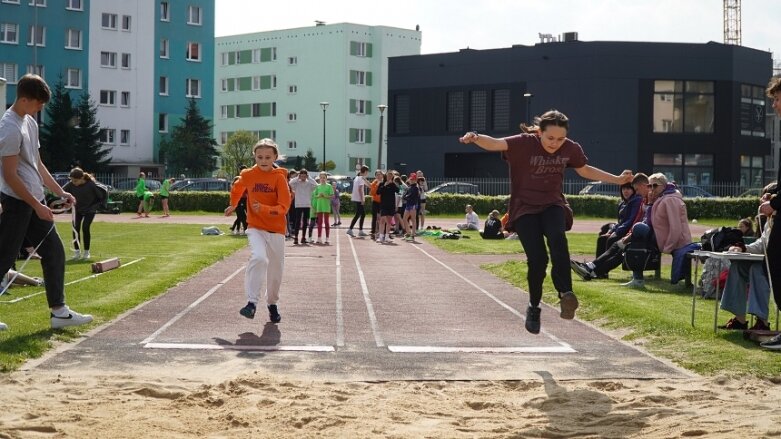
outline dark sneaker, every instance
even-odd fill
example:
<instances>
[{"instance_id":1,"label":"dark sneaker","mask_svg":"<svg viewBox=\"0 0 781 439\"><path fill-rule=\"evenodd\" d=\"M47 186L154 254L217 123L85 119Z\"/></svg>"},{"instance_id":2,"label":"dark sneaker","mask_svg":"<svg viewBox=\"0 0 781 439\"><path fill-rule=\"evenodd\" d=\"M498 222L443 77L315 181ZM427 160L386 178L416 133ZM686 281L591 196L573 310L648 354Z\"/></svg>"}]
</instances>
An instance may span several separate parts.
<instances>
[{"instance_id":1,"label":"dark sneaker","mask_svg":"<svg viewBox=\"0 0 781 439\"><path fill-rule=\"evenodd\" d=\"M240 314L245 317L250 319L254 319L255 314L256 310L256 306L253 302L248 302L248 304L240 310Z\"/></svg>"},{"instance_id":2,"label":"dark sneaker","mask_svg":"<svg viewBox=\"0 0 781 439\"><path fill-rule=\"evenodd\" d=\"M540 331L540 319L541 309L538 307L533 307L530 305L527 309L525 323L525 329L529 332L533 334L538 334Z\"/></svg>"},{"instance_id":3,"label":"dark sneaker","mask_svg":"<svg viewBox=\"0 0 781 439\"><path fill-rule=\"evenodd\" d=\"M748 322L741 322L736 319L738 318L733 317L726 324L718 326L720 329L731 330L748 330Z\"/></svg>"},{"instance_id":4,"label":"dark sneaker","mask_svg":"<svg viewBox=\"0 0 781 439\"><path fill-rule=\"evenodd\" d=\"M579 262L574 260L570 260L570 264L572 271L585 281L589 281L594 278L596 278L596 274L584 263Z\"/></svg>"},{"instance_id":5,"label":"dark sneaker","mask_svg":"<svg viewBox=\"0 0 781 439\"><path fill-rule=\"evenodd\" d=\"M294 245L299 245L299 242L297 238L295 239L294 240Z\"/></svg>"},{"instance_id":6,"label":"dark sneaker","mask_svg":"<svg viewBox=\"0 0 781 439\"><path fill-rule=\"evenodd\" d=\"M559 294L560 300L560 317L564 319L574 319L575 312L579 305L578 300L574 293L570 291Z\"/></svg>"},{"instance_id":7,"label":"dark sneaker","mask_svg":"<svg viewBox=\"0 0 781 439\"><path fill-rule=\"evenodd\" d=\"M770 328L768 324L760 319L757 319L754 325L748 330L753 331L766 331L770 330Z\"/></svg>"},{"instance_id":8,"label":"dark sneaker","mask_svg":"<svg viewBox=\"0 0 781 439\"><path fill-rule=\"evenodd\" d=\"M281 320L281 316L278 311L277 305L268 305L269 316L272 323L279 323Z\"/></svg>"},{"instance_id":9,"label":"dark sneaker","mask_svg":"<svg viewBox=\"0 0 781 439\"><path fill-rule=\"evenodd\" d=\"M301 242L302 245L307 243L308 241L307 242L306 238L302 238L300 242Z\"/></svg>"},{"instance_id":10,"label":"dark sneaker","mask_svg":"<svg viewBox=\"0 0 781 439\"><path fill-rule=\"evenodd\" d=\"M773 350L781 350L781 334L779 334L769 340L765 342L760 343L760 346L766 349Z\"/></svg>"}]
</instances>

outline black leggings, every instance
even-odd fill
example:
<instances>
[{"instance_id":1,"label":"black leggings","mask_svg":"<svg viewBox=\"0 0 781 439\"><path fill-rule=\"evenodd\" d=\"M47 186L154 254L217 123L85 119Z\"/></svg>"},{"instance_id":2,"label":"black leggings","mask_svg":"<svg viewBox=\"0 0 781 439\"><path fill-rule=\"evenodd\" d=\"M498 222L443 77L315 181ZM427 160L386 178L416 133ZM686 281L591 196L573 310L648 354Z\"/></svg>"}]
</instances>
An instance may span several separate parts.
<instances>
[{"instance_id":1,"label":"black leggings","mask_svg":"<svg viewBox=\"0 0 781 439\"><path fill-rule=\"evenodd\" d=\"M82 214L77 212L75 216L75 221L73 224L74 231L73 232L73 241L75 250L80 250L81 246L77 237L77 233L80 235L85 252L90 250L91 236L90 227L95 217L95 213Z\"/></svg>"},{"instance_id":2,"label":"black leggings","mask_svg":"<svg viewBox=\"0 0 781 439\"><path fill-rule=\"evenodd\" d=\"M781 225L775 224L768 238L766 246L767 264L770 268L769 273L769 278L771 282L774 299L780 310L781 308L781 281ZM775 221L779 221L779 213L776 213Z\"/></svg>"},{"instance_id":3,"label":"black leggings","mask_svg":"<svg viewBox=\"0 0 781 439\"><path fill-rule=\"evenodd\" d=\"M294 209L294 213L293 236L297 239L299 230L302 232L300 237L305 238L306 234L307 226L309 220L310 208L308 207L297 207Z\"/></svg>"},{"instance_id":4,"label":"black leggings","mask_svg":"<svg viewBox=\"0 0 781 439\"><path fill-rule=\"evenodd\" d=\"M541 300L543 283L546 273L548 258L546 247L546 240L550 253L552 265L552 279L556 290L560 293L572 291L572 280L569 262L568 242L565 232L565 222L564 209L560 206L553 205L540 213L523 215L514 222L514 229L518 235L527 257L528 268L527 277L531 306L538 306Z\"/></svg>"},{"instance_id":5,"label":"black leggings","mask_svg":"<svg viewBox=\"0 0 781 439\"><path fill-rule=\"evenodd\" d=\"M356 209L356 212L351 222L349 229L352 230L357 222L359 222L359 230L363 231L363 226L365 215L364 203L354 201L353 203Z\"/></svg>"}]
</instances>

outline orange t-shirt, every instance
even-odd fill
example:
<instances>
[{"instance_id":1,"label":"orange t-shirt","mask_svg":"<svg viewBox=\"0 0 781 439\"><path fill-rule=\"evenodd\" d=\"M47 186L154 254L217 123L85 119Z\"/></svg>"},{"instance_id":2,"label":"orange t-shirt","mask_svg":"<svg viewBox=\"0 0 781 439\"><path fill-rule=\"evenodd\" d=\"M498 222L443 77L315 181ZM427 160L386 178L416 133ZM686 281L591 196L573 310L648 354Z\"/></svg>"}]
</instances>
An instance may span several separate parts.
<instances>
[{"instance_id":1,"label":"orange t-shirt","mask_svg":"<svg viewBox=\"0 0 781 439\"><path fill-rule=\"evenodd\" d=\"M376 203L380 203L381 199L380 194L377 193L380 180L376 178L375 178L370 185L369 195L371 196L373 202Z\"/></svg>"},{"instance_id":2,"label":"orange t-shirt","mask_svg":"<svg viewBox=\"0 0 781 439\"><path fill-rule=\"evenodd\" d=\"M284 234L286 230L286 221L285 216L291 203L291 195L287 179L287 169L277 168L270 171L263 171L256 165L242 171L239 178L233 185L230 198L231 206L236 207L246 189L247 195L247 222L250 227L274 233Z\"/></svg>"},{"instance_id":3,"label":"orange t-shirt","mask_svg":"<svg viewBox=\"0 0 781 439\"><path fill-rule=\"evenodd\" d=\"M507 228L507 224L509 220L509 213L505 213L500 220L502 227L503 231L504 230Z\"/></svg>"}]
</instances>

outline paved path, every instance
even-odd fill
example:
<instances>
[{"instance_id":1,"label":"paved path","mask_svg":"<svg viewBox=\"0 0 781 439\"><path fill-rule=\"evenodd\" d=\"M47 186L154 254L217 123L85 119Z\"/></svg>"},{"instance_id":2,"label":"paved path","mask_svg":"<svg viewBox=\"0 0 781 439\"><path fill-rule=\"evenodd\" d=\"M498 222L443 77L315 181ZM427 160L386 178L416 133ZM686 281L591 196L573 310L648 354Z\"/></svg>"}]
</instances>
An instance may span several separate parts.
<instances>
[{"instance_id":1,"label":"paved path","mask_svg":"<svg viewBox=\"0 0 781 439\"><path fill-rule=\"evenodd\" d=\"M380 245L363 238L348 238L342 230L334 233L331 246L294 246L288 241L280 307L283 319L279 325L270 324L262 309L253 321L239 316L238 309L245 304L243 288L246 248L96 331L81 341L30 365L42 368L91 368L97 371L120 371L135 367L173 367L293 373L302 378L352 380L422 380L445 379L470 380L525 379L539 377L533 371L546 370L561 379L575 379L683 377L687 373L578 321L560 320L557 305L542 308L543 333L531 336L522 328L527 294L479 268L480 258L448 254L426 243ZM199 223L216 223L197 216ZM158 218L133 221L165 221Z\"/></svg>"}]
</instances>

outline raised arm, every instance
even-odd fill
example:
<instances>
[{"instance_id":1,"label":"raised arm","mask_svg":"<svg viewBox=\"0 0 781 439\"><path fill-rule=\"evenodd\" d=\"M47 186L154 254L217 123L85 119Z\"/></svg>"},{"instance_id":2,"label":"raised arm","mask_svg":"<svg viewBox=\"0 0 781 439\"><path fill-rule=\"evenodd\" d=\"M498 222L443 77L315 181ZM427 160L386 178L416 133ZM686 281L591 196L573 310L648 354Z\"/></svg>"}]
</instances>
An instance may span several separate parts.
<instances>
[{"instance_id":1,"label":"raised arm","mask_svg":"<svg viewBox=\"0 0 781 439\"><path fill-rule=\"evenodd\" d=\"M619 175L614 175L595 167L588 165L579 168L575 168L575 171L582 177L589 180L595 180L613 183L619 185L632 182L633 175L631 170L625 170Z\"/></svg>"},{"instance_id":2,"label":"raised arm","mask_svg":"<svg viewBox=\"0 0 781 439\"><path fill-rule=\"evenodd\" d=\"M485 150L493 152L500 152L508 150L508 143L503 139L497 139L483 134L479 134L475 132L467 132L463 137L459 138L459 142L466 144L475 144Z\"/></svg>"}]
</instances>

